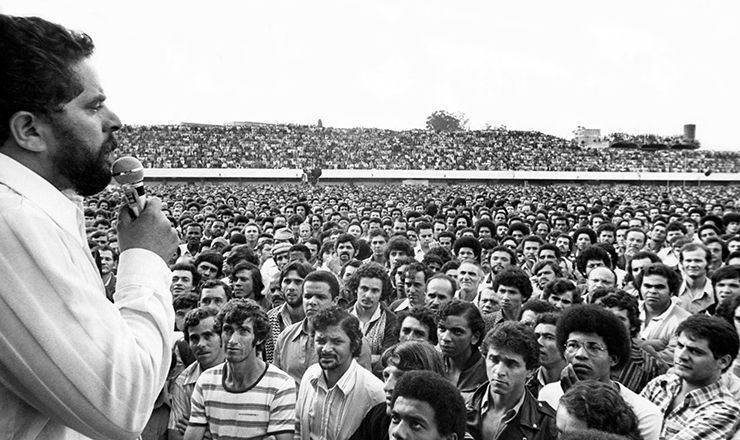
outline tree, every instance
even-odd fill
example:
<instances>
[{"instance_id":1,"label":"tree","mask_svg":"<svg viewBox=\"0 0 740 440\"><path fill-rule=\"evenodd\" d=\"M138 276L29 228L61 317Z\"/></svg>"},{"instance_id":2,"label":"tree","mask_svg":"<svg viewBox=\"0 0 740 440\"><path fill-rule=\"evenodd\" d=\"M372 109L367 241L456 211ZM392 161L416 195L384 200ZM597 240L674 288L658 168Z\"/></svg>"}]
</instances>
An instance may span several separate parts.
<instances>
[{"instance_id":1,"label":"tree","mask_svg":"<svg viewBox=\"0 0 740 440\"><path fill-rule=\"evenodd\" d=\"M439 110L434 112L427 117L426 124L427 129L437 131L443 131L448 132L466 130L469 120L465 117L464 113L453 113L443 110Z\"/></svg>"}]
</instances>

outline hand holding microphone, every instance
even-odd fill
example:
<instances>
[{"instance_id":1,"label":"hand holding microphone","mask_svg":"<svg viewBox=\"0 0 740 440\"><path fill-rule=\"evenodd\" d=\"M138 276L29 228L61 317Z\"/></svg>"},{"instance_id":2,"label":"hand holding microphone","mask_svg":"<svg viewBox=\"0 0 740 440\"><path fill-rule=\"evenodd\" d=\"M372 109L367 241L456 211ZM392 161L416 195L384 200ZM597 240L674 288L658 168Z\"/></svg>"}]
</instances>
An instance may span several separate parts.
<instances>
[{"instance_id":1,"label":"hand holding microphone","mask_svg":"<svg viewBox=\"0 0 740 440\"><path fill-rule=\"evenodd\" d=\"M112 174L114 178L123 188L127 203L120 211L117 225L119 240L119 246L122 252L128 249L137 248L145 249L156 253L167 263L174 253L179 242L178 237L170 222L161 211L161 202L156 196L147 201L143 182L144 170L142 165L137 159L130 157L121 157L112 165Z\"/></svg>"},{"instance_id":2,"label":"hand holding microphone","mask_svg":"<svg viewBox=\"0 0 740 440\"><path fill-rule=\"evenodd\" d=\"M131 157L121 157L114 162L111 172L114 179L122 188L129 207L134 218L138 217L144 209L146 205L146 201L145 188L143 183L144 173L144 167L138 159Z\"/></svg>"}]
</instances>

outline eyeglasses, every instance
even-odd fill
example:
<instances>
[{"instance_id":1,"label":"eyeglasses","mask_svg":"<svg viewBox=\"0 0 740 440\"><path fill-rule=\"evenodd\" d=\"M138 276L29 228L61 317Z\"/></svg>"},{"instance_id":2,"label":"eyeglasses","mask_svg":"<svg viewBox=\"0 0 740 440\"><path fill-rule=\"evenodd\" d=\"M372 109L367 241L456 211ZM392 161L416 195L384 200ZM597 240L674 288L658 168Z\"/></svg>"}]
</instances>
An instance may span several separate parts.
<instances>
[{"instance_id":1,"label":"eyeglasses","mask_svg":"<svg viewBox=\"0 0 740 440\"><path fill-rule=\"evenodd\" d=\"M576 353L579 349L584 348L587 353L592 356L597 356L602 353L606 352L606 348L601 344L597 342L589 341L582 342L575 340L568 340L564 345L566 351L570 353Z\"/></svg>"}]
</instances>

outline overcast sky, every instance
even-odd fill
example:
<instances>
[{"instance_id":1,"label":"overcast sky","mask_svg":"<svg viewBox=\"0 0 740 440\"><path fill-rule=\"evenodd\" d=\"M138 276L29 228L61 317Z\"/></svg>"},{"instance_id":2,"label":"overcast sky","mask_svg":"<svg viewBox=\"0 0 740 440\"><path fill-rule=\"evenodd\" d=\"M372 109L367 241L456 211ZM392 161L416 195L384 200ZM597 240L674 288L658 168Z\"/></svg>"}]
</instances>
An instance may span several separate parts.
<instances>
[{"instance_id":1,"label":"overcast sky","mask_svg":"<svg viewBox=\"0 0 740 440\"><path fill-rule=\"evenodd\" d=\"M426 116L436 110L466 113L472 128L505 125L510 129L536 130L569 138L578 125L610 132L681 134L686 123L697 124L697 137L706 149L740 149L737 132L740 127L740 1L633 1L611 2L577 1L471 2L429 1L209 1L3 0L0 12L15 15L36 15L88 33L98 46L95 58L112 109L129 125L189 122L220 123L235 121L315 124L320 117L326 127L424 128Z\"/></svg>"}]
</instances>

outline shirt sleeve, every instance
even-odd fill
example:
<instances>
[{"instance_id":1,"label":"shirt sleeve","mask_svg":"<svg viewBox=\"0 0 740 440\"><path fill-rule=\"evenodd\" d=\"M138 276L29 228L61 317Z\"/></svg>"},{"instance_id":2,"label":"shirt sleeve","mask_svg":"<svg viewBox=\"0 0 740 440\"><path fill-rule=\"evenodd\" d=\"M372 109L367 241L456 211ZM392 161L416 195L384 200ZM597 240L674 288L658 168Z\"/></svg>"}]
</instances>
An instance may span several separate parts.
<instances>
[{"instance_id":1,"label":"shirt sleeve","mask_svg":"<svg viewBox=\"0 0 740 440\"><path fill-rule=\"evenodd\" d=\"M190 397L182 383L182 376L178 376L172 387L170 404L171 408L169 421L168 425L168 429L177 429L177 422L183 422L186 426L189 420L190 406Z\"/></svg>"},{"instance_id":2,"label":"shirt sleeve","mask_svg":"<svg viewBox=\"0 0 740 440\"><path fill-rule=\"evenodd\" d=\"M271 404L269 424L267 434L290 433L294 433L296 422L296 391L295 382L291 377L286 375L276 392Z\"/></svg>"},{"instance_id":3,"label":"shirt sleeve","mask_svg":"<svg viewBox=\"0 0 740 440\"><path fill-rule=\"evenodd\" d=\"M7 390L0 390L0 401L4 392L9 392L40 414L92 438L135 438L147 423L154 403L165 381L171 360L171 339L174 317L169 289L171 274L164 261L154 253L141 249L129 249L120 256L118 282L114 305L107 299L102 282L86 245L81 243L79 237L62 228L40 210L29 208L30 202L23 202L20 207L4 207L0 215L0 351L0 382Z\"/></svg>"},{"instance_id":4,"label":"shirt sleeve","mask_svg":"<svg viewBox=\"0 0 740 440\"><path fill-rule=\"evenodd\" d=\"M204 399L202 391L202 380L204 376L202 374L195 386L191 399L191 407L190 412L189 425L207 425L207 420L205 412L205 408Z\"/></svg>"}]
</instances>

